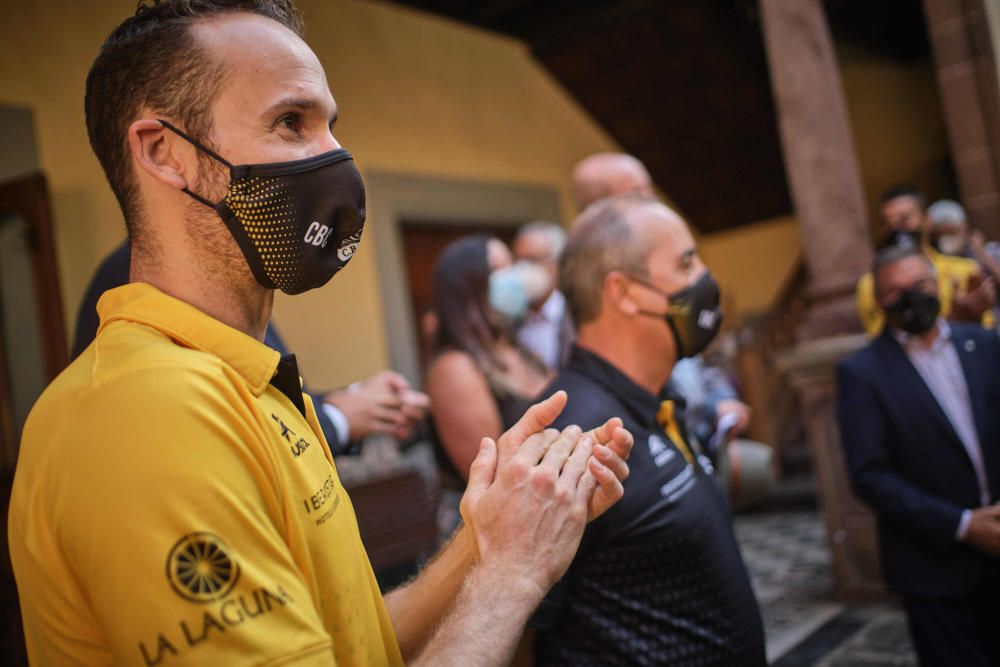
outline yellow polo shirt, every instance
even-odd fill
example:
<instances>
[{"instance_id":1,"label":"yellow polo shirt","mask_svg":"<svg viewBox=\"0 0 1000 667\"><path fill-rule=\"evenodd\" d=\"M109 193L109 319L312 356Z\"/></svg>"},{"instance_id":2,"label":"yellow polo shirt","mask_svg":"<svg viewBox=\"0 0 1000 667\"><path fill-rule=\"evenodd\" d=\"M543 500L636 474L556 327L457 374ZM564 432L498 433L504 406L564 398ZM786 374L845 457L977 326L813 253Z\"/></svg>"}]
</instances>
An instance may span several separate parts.
<instances>
[{"instance_id":1,"label":"yellow polo shirt","mask_svg":"<svg viewBox=\"0 0 1000 667\"><path fill-rule=\"evenodd\" d=\"M374 575L362 545L352 504L342 487L309 397L304 396L305 415L272 383L280 355L258 341L141 282L108 291L98 303L101 324L96 341L49 386L34 407L25 426L10 504L9 536L29 655L37 665L399 665L402 660Z\"/></svg>"}]
</instances>

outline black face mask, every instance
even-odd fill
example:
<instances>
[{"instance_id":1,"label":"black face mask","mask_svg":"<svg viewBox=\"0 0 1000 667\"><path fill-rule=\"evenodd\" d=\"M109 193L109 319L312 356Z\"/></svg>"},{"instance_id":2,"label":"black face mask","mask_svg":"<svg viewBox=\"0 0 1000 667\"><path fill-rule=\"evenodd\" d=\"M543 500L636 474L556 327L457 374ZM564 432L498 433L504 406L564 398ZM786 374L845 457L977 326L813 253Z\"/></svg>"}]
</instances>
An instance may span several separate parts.
<instances>
[{"instance_id":1,"label":"black face mask","mask_svg":"<svg viewBox=\"0 0 1000 667\"><path fill-rule=\"evenodd\" d=\"M922 335L931 329L934 325L940 312L940 301L938 297L916 289L906 289L896 301L885 308L888 323L901 330L914 335Z\"/></svg>"},{"instance_id":2,"label":"black face mask","mask_svg":"<svg viewBox=\"0 0 1000 667\"><path fill-rule=\"evenodd\" d=\"M217 212L238 244L256 280L267 289L279 289L288 294L296 294L325 285L354 255L360 242L365 220L365 194L363 182L350 154L342 148L302 160L264 164L235 166L167 122L160 120L163 125L230 170L230 182L227 195L221 202L214 203L185 188L184 192Z\"/></svg>"},{"instance_id":3,"label":"black face mask","mask_svg":"<svg viewBox=\"0 0 1000 667\"><path fill-rule=\"evenodd\" d=\"M883 237L879 246L881 248L896 246L910 248L917 248L921 245L922 236L920 231L906 230L894 230L889 232Z\"/></svg>"},{"instance_id":4,"label":"black face mask","mask_svg":"<svg viewBox=\"0 0 1000 667\"><path fill-rule=\"evenodd\" d=\"M668 294L648 282L632 277L635 281L664 295L667 300L668 308L666 314L640 310L640 314L665 320L672 332L675 340L678 358L692 357L702 352L713 340L721 327L722 319L720 304L720 290L710 272L706 271L699 280L692 285L673 294Z\"/></svg>"}]
</instances>

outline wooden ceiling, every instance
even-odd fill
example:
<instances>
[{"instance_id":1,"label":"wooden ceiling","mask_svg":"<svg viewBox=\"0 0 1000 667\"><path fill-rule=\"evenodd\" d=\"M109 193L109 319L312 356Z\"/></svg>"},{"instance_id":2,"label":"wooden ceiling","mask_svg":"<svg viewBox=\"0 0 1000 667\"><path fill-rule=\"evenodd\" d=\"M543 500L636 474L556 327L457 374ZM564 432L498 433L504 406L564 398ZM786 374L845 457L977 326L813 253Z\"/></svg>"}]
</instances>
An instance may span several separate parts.
<instances>
[{"instance_id":1,"label":"wooden ceiling","mask_svg":"<svg viewBox=\"0 0 1000 667\"><path fill-rule=\"evenodd\" d=\"M756 2L752 0L625 0L589 3L565 0L399 0L401 4L442 15L524 40L537 58L625 150L645 162L654 180L701 232L714 232L786 214L791 210ZM906 14L912 19L914 6L922 30L922 17L917 0L827 0L833 28L857 37L852 27L859 22L871 23L873 9L895 19L901 5L912 5ZM894 48L882 23L867 29L881 48Z\"/></svg>"}]
</instances>

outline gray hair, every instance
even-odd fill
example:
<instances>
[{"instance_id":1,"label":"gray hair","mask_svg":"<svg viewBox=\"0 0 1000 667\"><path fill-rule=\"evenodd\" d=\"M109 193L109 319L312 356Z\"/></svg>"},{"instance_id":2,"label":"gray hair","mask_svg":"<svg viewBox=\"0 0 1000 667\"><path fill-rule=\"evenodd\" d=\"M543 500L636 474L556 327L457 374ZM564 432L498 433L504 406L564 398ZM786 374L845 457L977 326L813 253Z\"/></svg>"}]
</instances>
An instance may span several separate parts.
<instances>
[{"instance_id":1,"label":"gray hair","mask_svg":"<svg viewBox=\"0 0 1000 667\"><path fill-rule=\"evenodd\" d=\"M927 213L931 225L956 225L960 226L965 224L967 219L966 213L962 205L955 201L946 199L942 199L934 203L928 208Z\"/></svg>"},{"instance_id":2,"label":"gray hair","mask_svg":"<svg viewBox=\"0 0 1000 667\"><path fill-rule=\"evenodd\" d=\"M532 234L540 234L545 238L549 251L549 258L554 261L558 260L566 244L567 235L565 229L560 225L552 222L542 221L535 221L524 224L517 232L516 239Z\"/></svg>"},{"instance_id":3,"label":"gray hair","mask_svg":"<svg viewBox=\"0 0 1000 667\"><path fill-rule=\"evenodd\" d=\"M936 276L936 270L933 263L920 247L909 245L890 245L883 248L876 253L873 260L871 270L873 290L878 297L878 277L881 270L911 257L919 257L927 263L931 270L931 274Z\"/></svg>"},{"instance_id":4,"label":"gray hair","mask_svg":"<svg viewBox=\"0 0 1000 667\"><path fill-rule=\"evenodd\" d=\"M636 206L660 203L654 198L645 195L627 194L599 200L586 208L574 222L560 261L559 274L559 289L565 295L571 316L577 326L595 320L600 315L604 280L611 271L619 271L642 278L648 277L648 261L651 249L632 229L627 219L627 211Z\"/></svg>"}]
</instances>

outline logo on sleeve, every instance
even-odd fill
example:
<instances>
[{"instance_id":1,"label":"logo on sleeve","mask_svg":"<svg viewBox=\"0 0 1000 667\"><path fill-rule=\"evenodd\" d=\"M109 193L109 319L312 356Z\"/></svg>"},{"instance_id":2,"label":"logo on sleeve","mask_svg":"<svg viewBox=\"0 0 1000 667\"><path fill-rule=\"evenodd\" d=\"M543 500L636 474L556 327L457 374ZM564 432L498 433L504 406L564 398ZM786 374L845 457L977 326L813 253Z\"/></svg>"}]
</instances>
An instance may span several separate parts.
<instances>
[{"instance_id":1,"label":"logo on sleeve","mask_svg":"<svg viewBox=\"0 0 1000 667\"><path fill-rule=\"evenodd\" d=\"M166 567L167 580L174 592L185 600L207 605L195 608L188 607L182 618L158 631L153 641L138 641L138 649L146 667L157 667L170 658L178 656L237 631L245 624L281 611L294 602L292 597L279 582L234 593L233 589L240 576L240 568L230 549L220 537L210 532L201 531L190 533L181 538L169 551Z\"/></svg>"},{"instance_id":2,"label":"logo on sleeve","mask_svg":"<svg viewBox=\"0 0 1000 667\"><path fill-rule=\"evenodd\" d=\"M172 547L167 558L166 571L168 580L175 593L192 602L203 603L214 601L227 595L237 582L240 572L239 567L222 539L210 532L194 532L184 536Z\"/></svg>"}]
</instances>

